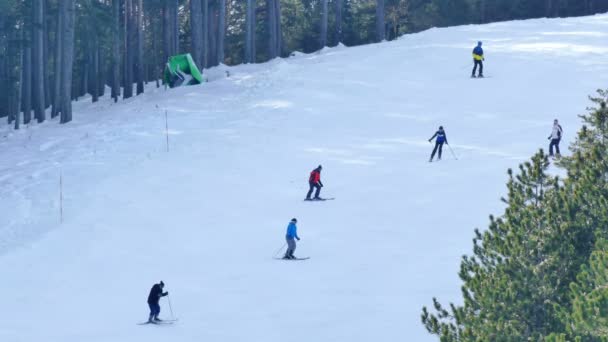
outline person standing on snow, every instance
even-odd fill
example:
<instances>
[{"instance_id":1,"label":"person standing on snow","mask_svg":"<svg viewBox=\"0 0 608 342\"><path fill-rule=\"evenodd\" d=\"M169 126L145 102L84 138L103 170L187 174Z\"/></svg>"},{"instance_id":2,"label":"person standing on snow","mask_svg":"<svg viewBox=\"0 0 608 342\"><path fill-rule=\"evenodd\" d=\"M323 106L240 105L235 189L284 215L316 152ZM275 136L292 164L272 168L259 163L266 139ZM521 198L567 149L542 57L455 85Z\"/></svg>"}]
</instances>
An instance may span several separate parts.
<instances>
[{"instance_id":1,"label":"person standing on snow","mask_svg":"<svg viewBox=\"0 0 608 342\"><path fill-rule=\"evenodd\" d=\"M160 307L159 302L160 298L169 294L168 292L163 292L164 284L162 280L159 284L154 284L150 291L147 301L150 309L150 313L148 323L155 323L161 321L158 317L160 311Z\"/></svg>"},{"instance_id":2,"label":"person standing on snow","mask_svg":"<svg viewBox=\"0 0 608 342\"><path fill-rule=\"evenodd\" d=\"M323 185L321 181L321 177L320 172L321 174L322 166L320 165L310 173L309 182L309 190L308 192L305 200L311 200L311 196L314 189L316 188L316 192L315 195L314 200L320 200L321 198L319 197L321 189Z\"/></svg>"},{"instance_id":3,"label":"person standing on snow","mask_svg":"<svg viewBox=\"0 0 608 342\"><path fill-rule=\"evenodd\" d=\"M435 155L438 150L438 160L441 160L442 152L442 147L444 143L448 144L446 134L442 126L440 126L438 130L428 141L431 142L432 139L436 138L435 145L434 149L433 149L429 162L432 162Z\"/></svg>"},{"instance_id":4,"label":"person standing on snow","mask_svg":"<svg viewBox=\"0 0 608 342\"><path fill-rule=\"evenodd\" d=\"M554 121L551 135L547 139L551 141L549 147L549 156L552 157L554 156L553 150L553 146L555 146L557 156L560 157L560 153L559 144L560 143L563 131L561 125L560 126L557 119L554 120Z\"/></svg>"},{"instance_id":5,"label":"person standing on snow","mask_svg":"<svg viewBox=\"0 0 608 342\"><path fill-rule=\"evenodd\" d=\"M482 78L484 77L483 74L483 61L485 60L481 41L479 41L477 46L473 49L474 67L472 71L471 77L474 78L476 77L475 75L478 65L479 67L479 73L477 77Z\"/></svg>"},{"instance_id":6,"label":"person standing on snow","mask_svg":"<svg viewBox=\"0 0 608 342\"><path fill-rule=\"evenodd\" d=\"M288 247L284 256L283 259L297 259L293 254L296 248L296 244L295 240L300 240L300 239L297 233L297 219L293 218L290 222L287 228L286 236L286 240Z\"/></svg>"}]
</instances>

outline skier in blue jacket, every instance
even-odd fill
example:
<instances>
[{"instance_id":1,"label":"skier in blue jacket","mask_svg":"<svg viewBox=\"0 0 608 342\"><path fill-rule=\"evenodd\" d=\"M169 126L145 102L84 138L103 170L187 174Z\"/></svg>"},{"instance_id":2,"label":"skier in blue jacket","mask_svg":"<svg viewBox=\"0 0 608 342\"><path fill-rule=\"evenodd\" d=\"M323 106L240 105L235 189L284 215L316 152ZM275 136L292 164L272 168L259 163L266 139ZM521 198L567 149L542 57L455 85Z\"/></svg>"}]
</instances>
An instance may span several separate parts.
<instances>
[{"instance_id":1,"label":"skier in blue jacket","mask_svg":"<svg viewBox=\"0 0 608 342\"><path fill-rule=\"evenodd\" d=\"M297 259L293 254L296 248L296 244L295 240L300 240L300 239L297 233L297 225L296 227L297 219L293 218L290 222L287 228L286 236L286 240L288 247L283 259Z\"/></svg>"},{"instance_id":2,"label":"skier in blue jacket","mask_svg":"<svg viewBox=\"0 0 608 342\"><path fill-rule=\"evenodd\" d=\"M481 41L479 41L477 45L473 50L474 68L473 68L471 77L474 78L476 77L475 75L478 65L479 67L479 73L477 77L482 78L484 77L483 74L483 62L485 59Z\"/></svg>"},{"instance_id":3,"label":"skier in blue jacket","mask_svg":"<svg viewBox=\"0 0 608 342\"><path fill-rule=\"evenodd\" d=\"M447 136L442 126L440 126L438 130L429 140L430 143L432 139L436 138L435 145L434 149L433 149L429 162L432 162L435 155L438 150L438 160L441 160L442 152L442 147L444 143L448 144L447 140Z\"/></svg>"}]
</instances>

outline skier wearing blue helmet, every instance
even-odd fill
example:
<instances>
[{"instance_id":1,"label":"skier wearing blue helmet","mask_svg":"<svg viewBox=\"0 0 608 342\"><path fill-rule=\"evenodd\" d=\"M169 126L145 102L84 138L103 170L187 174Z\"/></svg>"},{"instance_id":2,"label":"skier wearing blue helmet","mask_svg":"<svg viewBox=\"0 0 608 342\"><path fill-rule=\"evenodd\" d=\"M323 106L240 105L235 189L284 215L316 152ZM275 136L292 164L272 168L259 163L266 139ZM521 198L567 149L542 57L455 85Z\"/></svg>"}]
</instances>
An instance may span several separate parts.
<instances>
[{"instance_id":1,"label":"skier wearing blue helmet","mask_svg":"<svg viewBox=\"0 0 608 342\"><path fill-rule=\"evenodd\" d=\"M484 77L483 74L483 61L485 60L481 41L479 41L477 45L473 50L474 67L472 71L471 77L474 78L476 77L475 75L478 65L479 67L479 73L477 77L482 78Z\"/></svg>"}]
</instances>

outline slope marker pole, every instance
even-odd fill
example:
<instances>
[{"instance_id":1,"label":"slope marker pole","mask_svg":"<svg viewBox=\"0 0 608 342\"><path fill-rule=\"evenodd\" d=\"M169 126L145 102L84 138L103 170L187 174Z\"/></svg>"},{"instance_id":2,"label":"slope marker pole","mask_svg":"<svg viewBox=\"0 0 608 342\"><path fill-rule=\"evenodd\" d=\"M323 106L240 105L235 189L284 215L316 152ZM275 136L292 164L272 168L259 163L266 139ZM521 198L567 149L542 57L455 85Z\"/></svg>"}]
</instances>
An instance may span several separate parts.
<instances>
[{"instance_id":1,"label":"slope marker pole","mask_svg":"<svg viewBox=\"0 0 608 342\"><path fill-rule=\"evenodd\" d=\"M168 153L169 151L169 139L168 122L168 117L167 110L165 110L166 128L166 147Z\"/></svg>"}]
</instances>

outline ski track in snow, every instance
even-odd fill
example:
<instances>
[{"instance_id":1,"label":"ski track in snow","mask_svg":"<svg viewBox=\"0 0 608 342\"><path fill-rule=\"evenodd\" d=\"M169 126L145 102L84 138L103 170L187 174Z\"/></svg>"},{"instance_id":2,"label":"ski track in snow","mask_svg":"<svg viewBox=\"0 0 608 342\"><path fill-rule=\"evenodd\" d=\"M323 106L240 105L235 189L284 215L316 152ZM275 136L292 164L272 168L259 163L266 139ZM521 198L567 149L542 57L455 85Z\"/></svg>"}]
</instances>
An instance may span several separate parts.
<instances>
[{"instance_id":1,"label":"ski track in snow","mask_svg":"<svg viewBox=\"0 0 608 342\"><path fill-rule=\"evenodd\" d=\"M416 342L435 341L420 324L419 313L436 296L443 302L460 301L460 282L457 275L460 256L470 252L474 227L485 228L489 214L501 214L500 197L505 194L506 171L546 146L553 118L559 118L565 130L563 153L576 134L588 95L607 84L608 14L582 18L533 20L433 29L385 43L349 48L341 46L261 64L213 68L206 73L211 83L165 91L149 84L144 95L115 103L106 97L92 105L86 97L74 104L74 122L60 127L55 120L14 131L5 124L0 127L0 248L1 292L6 294L0 314L0 340L13 342L138 341L388 341L400 338ZM144 298L152 283L165 280L179 322L169 327L136 326L148 315ZM295 255L313 257L300 263L285 263L271 259L282 243L287 222L297 216L301 238ZM303 203L309 171L323 163L323 195L337 200L319 203ZM455 161L446 145L442 162L427 163L433 145L426 141L441 124L459 160ZM477 40L484 40L486 80L470 80L470 52ZM59 177L63 183L63 224L59 223ZM165 110L168 114L169 154L166 146ZM162 317L170 317L167 300L162 301Z\"/></svg>"}]
</instances>

